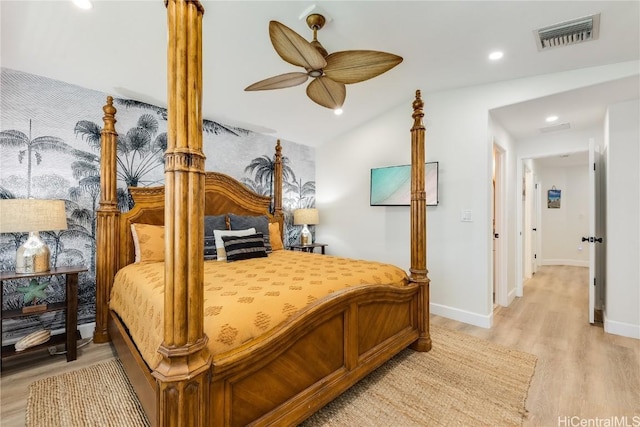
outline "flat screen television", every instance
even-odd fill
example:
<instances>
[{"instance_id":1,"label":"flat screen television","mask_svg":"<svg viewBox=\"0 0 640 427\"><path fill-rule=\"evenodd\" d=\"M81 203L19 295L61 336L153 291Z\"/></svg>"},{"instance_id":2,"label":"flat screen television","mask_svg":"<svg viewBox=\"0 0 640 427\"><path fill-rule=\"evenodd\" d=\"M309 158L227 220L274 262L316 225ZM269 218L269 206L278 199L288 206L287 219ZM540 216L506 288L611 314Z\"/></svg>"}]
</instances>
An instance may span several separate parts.
<instances>
[{"instance_id":1,"label":"flat screen television","mask_svg":"<svg viewBox=\"0 0 640 427\"><path fill-rule=\"evenodd\" d=\"M409 206L411 195L411 169L410 165L395 166L378 168L371 169L370 197L370 206ZM427 206L437 206L439 202L438 193L438 184L439 162L427 162L425 165L425 182L426 202Z\"/></svg>"}]
</instances>

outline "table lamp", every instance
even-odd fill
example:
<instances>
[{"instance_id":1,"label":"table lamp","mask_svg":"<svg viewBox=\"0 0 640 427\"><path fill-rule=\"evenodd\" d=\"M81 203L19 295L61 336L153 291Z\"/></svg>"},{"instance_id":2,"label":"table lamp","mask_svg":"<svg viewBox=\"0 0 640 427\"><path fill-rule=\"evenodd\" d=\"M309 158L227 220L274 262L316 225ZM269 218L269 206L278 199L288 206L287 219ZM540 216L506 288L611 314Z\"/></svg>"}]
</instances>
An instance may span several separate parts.
<instances>
[{"instance_id":1,"label":"table lamp","mask_svg":"<svg viewBox=\"0 0 640 427\"><path fill-rule=\"evenodd\" d=\"M314 225L319 224L319 214L317 209L313 208L308 208L304 209L298 209L294 211L294 225L303 225L303 228L301 232L300 241L302 245L307 245L312 243L312 237L311 233L308 228L308 225Z\"/></svg>"},{"instance_id":2,"label":"table lamp","mask_svg":"<svg viewBox=\"0 0 640 427\"><path fill-rule=\"evenodd\" d=\"M39 236L39 231L67 230L67 222L64 200L24 199L1 199L0 204L0 233L13 233L28 232L29 236L26 242L18 248L16 258L16 273L24 274L45 272L50 270L50 251L47 245Z\"/></svg>"}]
</instances>

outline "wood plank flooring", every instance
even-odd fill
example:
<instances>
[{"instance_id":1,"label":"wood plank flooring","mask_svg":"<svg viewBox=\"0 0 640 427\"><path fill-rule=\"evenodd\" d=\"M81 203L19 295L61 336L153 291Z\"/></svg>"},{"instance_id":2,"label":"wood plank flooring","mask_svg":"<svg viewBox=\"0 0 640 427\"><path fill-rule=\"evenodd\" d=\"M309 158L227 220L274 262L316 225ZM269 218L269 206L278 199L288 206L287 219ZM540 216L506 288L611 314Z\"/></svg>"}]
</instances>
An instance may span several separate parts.
<instances>
[{"instance_id":1,"label":"wood plank flooring","mask_svg":"<svg viewBox=\"0 0 640 427\"><path fill-rule=\"evenodd\" d=\"M534 277L525 284L524 297L518 298L508 307L500 307L494 311L494 326L489 330L434 316L431 323L467 333L500 344L536 355L538 360L526 404L529 414L523 426L554 426L603 425L640 426L640 340L632 339L604 333L603 326L588 324L588 269L583 267L557 266L545 266L538 270Z\"/></svg>"},{"instance_id":2,"label":"wood plank flooring","mask_svg":"<svg viewBox=\"0 0 640 427\"><path fill-rule=\"evenodd\" d=\"M494 313L494 325L490 330L435 316L430 317L433 324L464 332L500 344L537 355L538 361L526 404L529 413L524 426L620 425L640 426L640 340L605 334L601 326L593 326L588 323L587 308L587 269L581 267L547 266L540 269L524 288L525 297L517 298L508 308L498 307ZM91 344L79 350L77 361L67 363L64 356L41 355L4 361L0 381L1 401L0 425L18 427L23 426L29 384L38 379L81 368L114 357L110 344Z\"/></svg>"}]
</instances>

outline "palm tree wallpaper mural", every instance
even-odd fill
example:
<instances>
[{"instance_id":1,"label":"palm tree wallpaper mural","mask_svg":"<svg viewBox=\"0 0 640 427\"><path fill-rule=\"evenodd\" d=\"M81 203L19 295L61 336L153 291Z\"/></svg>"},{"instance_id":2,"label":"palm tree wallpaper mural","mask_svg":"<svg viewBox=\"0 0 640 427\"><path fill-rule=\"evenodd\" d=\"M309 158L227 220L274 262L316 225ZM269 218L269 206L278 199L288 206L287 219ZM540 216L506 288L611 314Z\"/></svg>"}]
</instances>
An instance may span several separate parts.
<instances>
[{"instance_id":1,"label":"palm tree wallpaper mural","mask_svg":"<svg viewBox=\"0 0 640 427\"><path fill-rule=\"evenodd\" d=\"M41 236L51 248L51 266L83 265L89 270L79 276L79 325L90 324L95 320L95 259L96 213L100 198L100 173L99 166L102 108L109 94L2 67L0 74L2 91L0 110L0 198L38 198L61 199L65 201L68 229L55 232L42 232ZM133 206L127 187L162 185L164 181L164 152L167 146L166 109L139 101L114 97L117 112L118 152L118 192L119 208L124 212ZM273 195L273 153L277 138L209 120L203 120L203 144L206 157L205 169L221 172L240 180L253 190L264 195ZM315 153L312 147L281 140L283 148L285 231L285 246L297 241L300 230L292 224L292 209L314 206L315 202ZM3 342L10 343L38 328L56 329L65 327L62 312L52 312L3 322ZM14 270L16 249L26 240L26 233L0 234L0 271ZM3 309L20 308L24 303L24 295L16 289L25 286L24 281L10 281L3 286ZM62 301L64 297L64 276L51 277L45 290L47 303Z\"/></svg>"}]
</instances>

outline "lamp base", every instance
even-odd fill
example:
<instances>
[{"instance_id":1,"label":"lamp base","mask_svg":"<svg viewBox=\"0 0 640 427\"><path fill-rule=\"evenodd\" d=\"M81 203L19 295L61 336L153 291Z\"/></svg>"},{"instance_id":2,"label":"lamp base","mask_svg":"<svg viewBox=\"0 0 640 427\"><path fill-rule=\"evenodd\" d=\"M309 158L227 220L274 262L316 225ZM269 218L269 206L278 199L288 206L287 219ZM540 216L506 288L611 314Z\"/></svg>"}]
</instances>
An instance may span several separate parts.
<instances>
[{"instance_id":1,"label":"lamp base","mask_svg":"<svg viewBox=\"0 0 640 427\"><path fill-rule=\"evenodd\" d=\"M16 261L16 273L25 274L45 272L50 270L50 251L47 245L40 237L38 232L30 232L27 241L17 250Z\"/></svg>"},{"instance_id":2,"label":"lamp base","mask_svg":"<svg viewBox=\"0 0 640 427\"><path fill-rule=\"evenodd\" d=\"M312 235L308 228L306 224L305 224L301 232L300 239L302 245L308 245L312 243Z\"/></svg>"}]
</instances>

